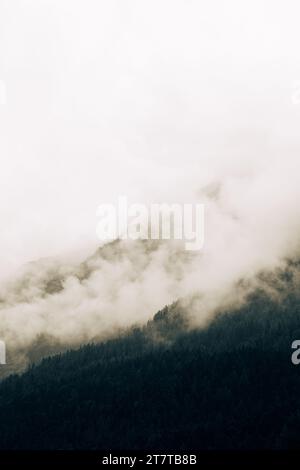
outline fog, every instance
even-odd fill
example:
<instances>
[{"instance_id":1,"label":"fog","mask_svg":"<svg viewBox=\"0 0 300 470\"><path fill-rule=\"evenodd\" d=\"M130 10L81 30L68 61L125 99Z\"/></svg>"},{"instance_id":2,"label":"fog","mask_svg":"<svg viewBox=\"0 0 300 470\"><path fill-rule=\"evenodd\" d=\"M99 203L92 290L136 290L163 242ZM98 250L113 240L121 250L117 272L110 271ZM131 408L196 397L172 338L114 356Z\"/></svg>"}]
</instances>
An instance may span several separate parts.
<instances>
[{"instance_id":1,"label":"fog","mask_svg":"<svg viewBox=\"0 0 300 470\"><path fill-rule=\"evenodd\" d=\"M158 308L179 298L201 291L203 300L194 315L200 323L235 295L234 287L240 278L252 279L262 269L272 270L282 265L284 258L298 255L300 214L299 137L300 112L299 87L300 79L298 5L296 1L254 1L246 4L236 1L104 1L52 0L10 1L0 0L0 80L5 83L6 99L0 105L0 193L1 305L0 314L1 338L7 341L8 348L26 347L43 333L66 343L76 343L113 334L120 328L148 321ZM97 250L97 207L102 203L116 203L119 195L126 195L131 203L168 203L197 202L205 204L205 243L201 253L183 254L181 244L163 243L150 250L142 244L125 243L113 247L125 253L120 260L116 254L104 262L99 254L94 257L92 275L82 278L80 263ZM49 289L48 280L59 277L59 288Z\"/></svg>"}]
</instances>

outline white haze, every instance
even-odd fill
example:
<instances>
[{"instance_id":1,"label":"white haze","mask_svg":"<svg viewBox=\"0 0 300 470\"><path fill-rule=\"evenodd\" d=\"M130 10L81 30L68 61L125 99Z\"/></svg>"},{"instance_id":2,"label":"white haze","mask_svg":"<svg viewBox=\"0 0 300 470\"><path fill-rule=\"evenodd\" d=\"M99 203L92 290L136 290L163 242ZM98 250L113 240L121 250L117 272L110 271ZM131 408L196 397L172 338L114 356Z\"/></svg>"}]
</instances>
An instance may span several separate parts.
<instances>
[{"instance_id":1,"label":"white haze","mask_svg":"<svg viewBox=\"0 0 300 470\"><path fill-rule=\"evenodd\" d=\"M0 79L6 83L7 103L0 106L0 207L1 299L0 320L1 336L11 348L28 345L40 335L45 334L65 343L76 343L111 334L119 328L145 322L163 305L195 292L204 293L201 308L195 313L200 321L233 296L233 287L240 278L250 278L262 269L274 269L288 256L294 256L298 250L300 227L300 174L299 151L300 104L297 100L297 83L300 79L300 30L298 24L300 7L297 1L211 1L167 0L155 1L0 0ZM103 261L98 256L92 276L81 281L77 278L79 261L96 249L97 206L104 202L117 202L118 195L126 195L130 202L201 202L206 204L204 251L184 259L173 245L163 244L149 254L140 244L136 249L129 244L121 261ZM44 292L49 271L63 278L63 290L51 294ZM22 264L45 257L54 259L41 261L21 269Z\"/></svg>"}]
</instances>

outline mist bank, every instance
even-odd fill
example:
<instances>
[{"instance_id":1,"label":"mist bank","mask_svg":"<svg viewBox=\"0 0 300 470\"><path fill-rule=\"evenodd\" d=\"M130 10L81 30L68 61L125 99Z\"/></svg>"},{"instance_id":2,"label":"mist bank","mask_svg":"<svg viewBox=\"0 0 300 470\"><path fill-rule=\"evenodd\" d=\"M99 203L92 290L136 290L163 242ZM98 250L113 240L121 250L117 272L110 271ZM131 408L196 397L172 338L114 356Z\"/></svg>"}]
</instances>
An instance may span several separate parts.
<instances>
[{"instance_id":1,"label":"mist bank","mask_svg":"<svg viewBox=\"0 0 300 470\"><path fill-rule=\"evenodd\" d=\"M110 338L121 336L132 327L143 327L165 305L176 305L188 329L206 328L216 315L229 310L234 311L247 302L250 294L260 289L276 302L283 302L287 293L296 291L300 284L299 264L284 257L270 268L268 263L257 266L257 271L244 271L242 277L240 269L222 271L216 262L209 270L205 252L191 252L184 250L184 244L180 242L143 240L131 241L117 240L102 247L80 263L63 264L59 259L43 259L24 266L15 277L1 285L0 305L1 339L6 341L8 364L2 367L2 376L24 369L31 362L39 361L42 357L92 342L101 342Z\"/></svg>"}]
</instances>

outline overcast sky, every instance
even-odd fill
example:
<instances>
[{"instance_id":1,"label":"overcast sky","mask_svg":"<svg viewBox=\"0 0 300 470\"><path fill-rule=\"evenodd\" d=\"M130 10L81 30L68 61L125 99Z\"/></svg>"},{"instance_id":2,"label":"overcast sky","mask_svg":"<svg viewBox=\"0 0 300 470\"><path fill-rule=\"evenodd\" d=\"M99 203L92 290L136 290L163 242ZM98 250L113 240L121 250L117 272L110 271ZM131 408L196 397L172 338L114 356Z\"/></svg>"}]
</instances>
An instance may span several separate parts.
<instances>
[{"instance_id":1,"label":"overcast sky","mask_svg":"<svg viewBox=\"0 0 300 470\"><path fill-rule=\"evenodd\" d=\"M259 248L258 255L270 247L271 256L280 255L297 232L299 216L299 150L300 102L297 98L297 90L300 86L300 35L299 20L300 6L298 1L168 0L0 0L0 78L6 86L6 103L0 104L0 231L1 275L7 274L26 261L71 251L97 243L96 233L98 204L105 202L115 202L120 194L127 195L132 202L156 202L201 201L203 188L216 183L222 185L222 203L210 208L208 242L217 249L224 248L237 229L242 240L241 247ZM233 224L234 217L243 223Z\"/></svg>"}]
</instances>

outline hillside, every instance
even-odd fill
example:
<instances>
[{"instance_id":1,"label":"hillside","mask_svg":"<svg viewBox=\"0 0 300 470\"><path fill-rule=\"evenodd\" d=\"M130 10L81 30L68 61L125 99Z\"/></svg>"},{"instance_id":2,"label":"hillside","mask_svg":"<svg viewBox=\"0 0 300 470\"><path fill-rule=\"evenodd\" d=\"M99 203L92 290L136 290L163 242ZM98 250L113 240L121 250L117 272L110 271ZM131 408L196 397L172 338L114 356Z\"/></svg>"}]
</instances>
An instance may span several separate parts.
<instances>
[{"instance_id":1,"label":"hillside","mask_svg":"<svg viewBox=\"0 0 300 470\"><path fill-rule=\"evenodd\" d=\"M90 344L73 351L45 359L38 366L33 366L22 375L10 377L0 384L0 449L7 449L199 449L278 449L300 447L300 406L298 398L300 383L300 370L291 363L291 344L294 339L300 339L300 305L297 290L290 289L283 293L280 302L259 290L250 296L246 304L237 310L219 315L207 328L190 330L177 303L158 312L145 327L130 330L121 337L99 344Z\"/></svg>"}]
</instances>

